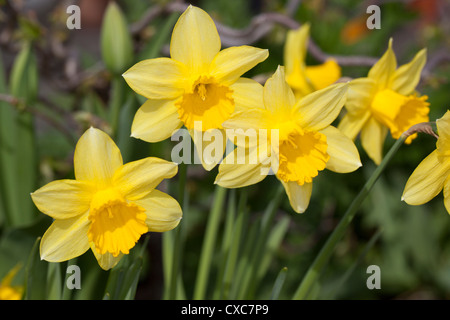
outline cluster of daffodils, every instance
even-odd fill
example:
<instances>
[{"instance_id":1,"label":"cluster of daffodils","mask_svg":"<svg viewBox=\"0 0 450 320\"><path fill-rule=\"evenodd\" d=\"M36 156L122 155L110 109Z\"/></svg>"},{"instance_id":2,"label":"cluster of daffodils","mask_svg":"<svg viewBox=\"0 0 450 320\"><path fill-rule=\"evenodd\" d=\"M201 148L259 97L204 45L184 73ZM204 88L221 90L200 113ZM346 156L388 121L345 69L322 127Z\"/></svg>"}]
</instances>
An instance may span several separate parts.
<instances>
[{"instance_id":1,"label":"cluster of daffodils","mask_svg":"<svg viewBox=\"0 0 450 320\"><path fill-rule=\"evenodd\" d=\"M249 46L232 47L221 50L221 41L214 22L205 11L190 5L175 24L170 44L170 57L145 60L136 64L122 75L133 91L148 99L136 113L131 130L131 136L149 142L163 141L184 126L191 136L204 168L209 171L218 165L218 174L214 183L227 188L237 188L258 183L273 173L283 186L293 210L301 214L307 209L311 198L313 181L324 168L340 173L354 172L362 165L354 140L359 134L367 154L379 165L382 158L382 146L388 130L395 139L413 124L428 121L429 107L425 97L414 92L426 59L425 50L420 51L411 62L398 68L391 41L385 54L371 69L367 77L337 84L342 71L334 59L317 66L305 66L309 25L288 32L285 48L284 62L263 85L242 75L268 58L269 51ZM75 180L62 180L49 183L32 194L32 198L39 210L53 218L54 222L43 236L40 249L42 259L49 261L64 261L78 256L91 249L103 270L113 268L123 255L129 253L143 233L168 231L176 227L182 216L181 208L176 200L155 188L164 179L173 177L177 172L177 164L157 158L148 158L124 164L119 150L112 140L100 130L91 128L79 139L74 156ZM448 172L448 130L450 114L437 123L441 135L437 150L424 160L408 182L403 199L409 203L423 203L433 197L443 188L448 208L449 191ZM206 151L217 138L221 139L218 157L208 157ZM344 109L346 113L337 127L332 125ZM226 153L227 140L234 147ZM255 133L252 139L247 139L249 131ZM208 135L217 137L213 140L203 139Z\"/></svg>"}]
</instances>

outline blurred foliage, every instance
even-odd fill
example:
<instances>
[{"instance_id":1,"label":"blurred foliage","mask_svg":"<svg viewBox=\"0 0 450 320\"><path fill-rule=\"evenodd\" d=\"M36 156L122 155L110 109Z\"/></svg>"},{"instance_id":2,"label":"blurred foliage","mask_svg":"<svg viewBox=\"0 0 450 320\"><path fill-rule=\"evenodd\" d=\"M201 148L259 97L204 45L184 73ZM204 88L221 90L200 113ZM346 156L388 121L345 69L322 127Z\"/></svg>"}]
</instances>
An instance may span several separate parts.
<instances>
[{"instance_id":1,"label":"blurred foliage","mask_svg":"<svg viewBox=\"0 0 450 320\"><path fill-rule=\"evenodd\" d=\"M180 14L165 12L154 19L138 33L131 33L128 27L140 20L150 8L167 4L166 0L118 1L118 6L103 19L105 2L80 1L82 15L81 30L68 30L65 25L67 6L76 1L0 1L0 94L14 97L17 101L0 100L0 279L17 264L23 266L14 281L28 284L24 297L32 299L49 298L114 299L134 296L132 291L109 291L107 284L123 282L136 285L136 299L160 299L163 295L161 234L150 234L148 245L139 244L117 268L110 272L101 271L90 251L73 262L50 264L39 259L37 238L42 236L51 221L33 206L28 193L55 179L73 178L72 156L77 138L90 126L98 127L114 137L126 162L151 155L170 160L171 140L149 144L130 138L130 127L135 112L145 100L131 91L120 75L139 60L167 55L171 31ZM421 134L412 144L401 148L380 179L341 242L314 292L314 298L362 299L450 299L450 218L444 207L442 194L424 206L412 207L400 201L404 185L414 169L435 147L435 139ZM408 62L419 49L427 47L429 60L441 51L448 51L450 43L450 26L448 20L440 16L438 1L431 1L426 11L419 1L387 1L381 5L381 30L368 30L365 26L367 2L352 0L340 1L304 0L292 14L298 22L311 22L311 37L324 52L331 54L379 57L387 48L388 39L392 37L399 65ZM311 203L305 214L294 214L284 194L267 241L268 249L260 260L259 281L246 297L269 300L276 278L284 285L277 288L280 299L290 299L306 270L339 219L375 168L357 141L363 166L359 171L344 175L323 171L315 181ZM208 173L198 165L189 165L187 184L189 207L183 218L183 256L181 268L185 295L192 295L205 228L213 199L213 184L217 168ZM296 1L240 0L198 0L191 3L204 9L215 19L225 25L237 29L247 27L253 17L264 12L287 13L285 8ZM236 206L243 193L248 196L243 236L236 245L244 257L250 257L255 244L251 235L258 232L263 213L276 192L275 176L269 176L257 185L227 193L226 204ZM450 106L450 64L441 64L423 78L418 90L428 95L431 106L430 119L440 118ZM247 73L248 77L273 72L282 61L286 28L276 24L269 34L252 45L269 49L270 58ZM61 293L58 288L64 283L66 266L75 262L83 269L82 290ZM381 269L381 290L369 290L366 286L368 265L379 265ZM217 247L229 245L226 228L229 211L222 213L217 236ZM208 295L211 299L216 276L221 274L221 249L214 255ZM360 77L366 76L369 66L343 67L343 76ZM239 281L239 268L245 268L245 260L239 260L232 281ZM176 197L175 180L162 186ZM142 270L138 279L127 278L127 270ZM232 283L229 294L236 294L238 284ZM389 137L385 144L386 152L394 142ZM313 56L308 55L308 64L318 63ZM91 10L98 13L93 17L87 14ZM236 214L234 223L240 222Z\"/></svg>"}]
</instances>

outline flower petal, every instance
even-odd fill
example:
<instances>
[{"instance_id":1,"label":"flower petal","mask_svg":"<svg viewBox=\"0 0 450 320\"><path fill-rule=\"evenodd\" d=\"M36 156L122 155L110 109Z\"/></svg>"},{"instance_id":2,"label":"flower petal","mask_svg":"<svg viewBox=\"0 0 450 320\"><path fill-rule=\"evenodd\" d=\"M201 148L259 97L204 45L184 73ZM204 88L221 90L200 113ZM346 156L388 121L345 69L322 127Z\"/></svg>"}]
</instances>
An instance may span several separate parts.
<instances>
[{"instance_id":1,"label":"flower petal","mask_svg":"<svg viewBox=\"0 0 450 320\"><path fill-rule=\"evenodd\" d=\"M221 41L214 22L208 14L200 8L190 5L178 20L173 31L170 46L170 50L171 58L184 63L187 67L190 73L194 73L199 74L207 72L210 64L216 55L220 51L221 45Z\"/></svg>"},{"instance_id":2,"label":"flower petal","mask_svg":"<svg viewBox=\"0 0 450 320\"><path fill-rule=\"evenodd\" d=\"M130 87L137 93L149 99L173 99L182 95L185 86L187 71L185 66L181 63L172 59L163 57L163 58L148 59L138 62L122 75Z\"/></svg>"},{"instance_id":3,"label":"flower petal","mask_svg":"<svg viewBox=\"0 0 450 320\"><path fill-rule=\"evenodd\" d=\"M289 77L292 73L297 73L304 68L306 55L307 51L307 46L309 38L310 25L307 23L295 30L290 30L287 32L285 44L284 49L284 63L286 70L286 75Z\"/></svg>"},{"instance_id":4,"label":"flower petal","mask_svg":"<svg viewBox=\"0 0 450 320\"><path fill-rule=\"evenodd\" d=\"M448 176L447 175L447 179L445 181L443 190L444 198L444 205L448 213L450 214L450 180Z\"/></svg>"},{"instance_id":5,"label":"flower petal","mask_svg":"<svg viewBox=\"0 0 450 320\"><path fill-rule=\"evenodd\" d=\"M409 95L413 93L416 87L420 80L422 70L426 63L426 49L421 49L410 62L399 67L395 72L392 80L392 84L391 89L403 95Z\"/></svg>"},{"instance_id":6,"label":"flower petal","mask_svg":"<svg viewBox=\"0 0 450 320\"><path fill-rule=\"evenodd\" d=\"M254 80L246 78L241 78L231 85L230 84L230 88L233 92L233 97L235 105L235 109L234 112L251 109L257 108L264 109L263 92L263 86L259 83Z\"/></svg>"},{"instance_id":7,"label":"flower petal","mask_svg":"<svg viewBox=\"0 0 450 320\"><path fill-rule=\"evenodd\" d=\"M212 129L205 131L190 129L189 132L194 143L195 147L195 163L201 163L204 169L208 171L212 170L223 158L226 146L227 140L225 130L221 129Z\"/></svg>"},{"instance_id":8,"label":"flower petal","mask_svg":"<svg viewBox=\"0 0 450 320\"><path fill-rule=\"evenodd\" d=\"M376 85L375 80L368 78L359 78L353 80L349 82L349 86L347 94L347 99L345 105L346 110L350 113L354 114L358 114L369 110L373 98L375 93Z\"/></svg>"},{"instance_id":9,"label":"flower petal","mask_svg":"<svg viewBox=\"0 0 450 320\"><path fill-rule=\"evenodd\" d=\"M41 259L51 262L62 262L79 256L86 252L89 248L88 233L90 222L88 219L88 213L86 213L72 218L55 220L43 235L40 245L40 251Z\"/></svg>"},{"instance_id":10,"label":"flower petal","mask_svg":"<svg viewBox=\"0 0 450 320\"><path fill-rule=\"evenodd\" d=\"M178 164L154 157L149 157L147 158L127 163L118 169L115 173L113 182L116 187L118 187L123 196L128 200L135 200L143 198L147 195L164 179L173 177L177 173L178 169L177 165Z\"/></svg>"},{"instance_id":11,"label":"flower petal","mask_svg":"<svg viewBox=\"0 0 450 320\"><path fill-rule=\"evenodd\" d=\"M306 183L302 185L299 185L295 182L285 182L280 180L284 187L289 199L291 206L296 213L301 213L305 212L309 205L310 200L312 192L312 183Z\"/></svg>"},{"instance_id":12,"label":"flower petal","mask_svg":"<svg viewBox=\"0 0 450 320\"><path fill-rule=\"evenodd\" d=\"M319 90L324 88L334 83L341 78L341 68L334 59L330 59L322 64L310 66L305 67L305 72L306 76L313 86L315 90Z\"/></svg>"},{"instance_id":13,"label":"flower petal","mask_svg":"<svg viewBox=\"0 0 450 320\"><path fill-rule=\"evenodd\" d=\"M346 136L334 127L330 126L320 131L320 132L326 135L328 148L327 147L327 152L330 157L326 164L326 168L332 171L340 173L345 173L352 172L356 170L362 166L360 159L358 150L352 140Z\"/></svg>"},{"instance_id":14,"label":"flower petal","mask_svg":"<svg viewBox=\"0 0 450 320\"><path fill-rule=\"evenodd\" d=\"M337 128L345 135L351 139L354 140L362 129L371 115L370 111L367 111L360 114L352 114L348 113L344 115L339 124Z\"/></svg>"},{"instance_id":15,"label":"flower petal","mask_svg":"<svg viewBox=\"0 0 450 320\"><path fill-rule=\"evenodd\" d=\"M307 128L311 130L318 131L330 125L338 116L346 100L348 84L344 83L331 85L324 89L316 91L304 97L298 101L295 107L301 116L299 116L300 126L303 128Z\"/></svg>"},{"instance_id":16,"label":"flower petal","mask_svg":"<svg viewBox=\"0 0 450 320\"><path fill-rule=\"evenodd\" d=\"M390 86L391 81L395 71L397 67L396 57L392 49L392 37L389 41L388 48L384 54L373 66L368 73L368 77L374 80L378 85L380 90Z\"/></svg>"},{"instance_id":17,"label":"flower petal","mask_svg":"<svg viewBox=\"0 0 450 320\"><path fill-rule=\"evenodd\" d=\"M51 182L37 190L31 194L32 199L38 209L43 213L55 219L64 219L71 218L84 213L89 210L90 204L94 190L93 190L92 185L86 182L66 179L67 180L59 180Z\"/></svg>"},{"instance_id":18,"label":"flower petal","mask_svg":"<svg viewBox=\"0 0 450 320\"><path fill-rule=\"evenodd\" d=\"M120 260L123 256L123 254L121 251L117 257L115 257L111 254L112 253L107 252L104 254L100 254L97 250L94 243L92 242L91 241L90 246L92 251L100 267L104 270L108 270L114 267L118 264Z\"/></svg>"},{"instance_id":19,"label":"flower petal","mask_svg":"<svg viewBox=\"0 0 450 320\"><path fill-rule=\"evenodd\" d=\"M100 130L91 127L82 135L77 144L74 155L74 168L76 180L85 180L93 182L99 186L103 186L110 183L116 169L120 167L123 163L122 157L120 151L115 143L107 134Z\"/></svg>"},{"instance_id":20,"label":"flower petal","mask_svg":"<svg viewBox=\"0 0 450 320\"><path fill-rule=\"evenodd\" d=\"M182 126L175 104L175 100L147 100L137 111L134 118L131 129L131 136L135 138L141 139L147 142L158 142L168 138L178 129Z\"/></svg>"},{"instance_id":21,"label":"flower petal","mask_svg":"<svg viewBox=\"0 0 450 320\"><path fill-rule=\"evenodd\" d=\"M223 162L219 165L218 174L214 183L227 188L239 188L255 184L263 180L267 175L270 169L270 164L263 164L260 160L257 153L257 148L249 148L237 147L229 154L225 158Z\"/></svg>"},{"instance_id":22,"label":"flower petal","mask_svg":"<svg viewBox=\"0 0 450 320\"><path fill-rule=\"evenodd\" d=\"M218 81L226 85L234 82L246 72L267 58L269 54L267 49L262 49L250 46L241 46L237 47L230 47L223 50L218 53L212 62L210 68L210 74Z\"/></svg>"},{"instance_id":23,"label":"flower petal","mask_svg":"<svg viewBox=\"0 0 450 320\"><path fill-rule=\"evenodd\" d=\"M172 197L165 193L155 189L147 196L139 200L135 201L135 204L145 209L147 216L146 223L148 226L150 232L165 232L174 229L179 223L182 218L182 210L178 202Z\"/></svg>"},{"instance_id":24,"label":"flower petal","mask_svg":"<svg viewBox=\"0 0 450 320\"><path fill-rule=\"evenodd\" d=\"M380 164L383 157L383 146L388 130L385 126L380 123L373 118L369 118L369 119L364 126L361 132L361 139L362 145L365 150L370 158L378 165Z\"/></svg>"},{"instance_id":25,"label":"flower petal","mask_svg":"<svg viewBox=\"0 0 450 320\"><path fill-rule=\"evenodd\" d=\"M285 76L284 67L278 66L276 71L266 82L264 86L263 92L264 104L266 109L272 112L275 112L280 109L291 109L295 102L295 98L294 94L292 90L286 81Z\"/></svg>"},{"instance_id":26,"label":"flower petal","mask_svg":"<svg viewBox=\"0 0 450 320\"><path fill-rule=\"evenodd\" d=\"M402 196L402 200L411 205L420 205L429 201L439 194L443 188L445 182L448 177L450 168L449 163L442 163L439 159L439 153L435 150L423 160L412 173L407 182Z\"/></svg>"}]
</instances>

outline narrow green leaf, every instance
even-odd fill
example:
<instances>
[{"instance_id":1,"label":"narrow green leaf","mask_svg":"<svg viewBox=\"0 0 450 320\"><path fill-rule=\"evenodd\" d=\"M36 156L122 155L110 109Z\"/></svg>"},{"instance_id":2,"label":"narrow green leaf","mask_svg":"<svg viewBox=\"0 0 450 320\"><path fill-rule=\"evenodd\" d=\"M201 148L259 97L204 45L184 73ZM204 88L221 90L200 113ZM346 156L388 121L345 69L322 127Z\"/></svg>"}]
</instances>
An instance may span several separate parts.
<instances>
[{"instance_id":1,"label":"narrow green leaf","mask_svg":"<svg viewBox=\"0 0 450 320\"><path fill-rule=\"evenodd\" d=\"M272 291L270 299L273 300L277 300L279 297L280 293L285 281L287 274L287 267L285 267L281 269L275 281Z\"/></svg>"}]
</instances>

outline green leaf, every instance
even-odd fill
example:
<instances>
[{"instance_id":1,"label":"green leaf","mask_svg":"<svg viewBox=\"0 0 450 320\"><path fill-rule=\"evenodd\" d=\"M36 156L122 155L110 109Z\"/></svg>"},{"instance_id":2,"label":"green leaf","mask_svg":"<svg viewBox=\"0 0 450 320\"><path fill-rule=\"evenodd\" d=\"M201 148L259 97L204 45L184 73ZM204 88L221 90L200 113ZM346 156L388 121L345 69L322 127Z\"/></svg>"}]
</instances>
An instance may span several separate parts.
<instances>
[{"instance_id":1,"label":"green leaf","mask_svg":"<svg viewBox=\"0 0 450 320\"><path fill-rule=\"evenodd\" d=\"M101 51L103 60L107 69L114 74L119 75L126 71L130 66L133 61L133 46L131 36L128 30L127 22L123 13L119 7L115 2L110 2L106 10L103 20L101 34Z\"/></svg>"}]
</instances>

